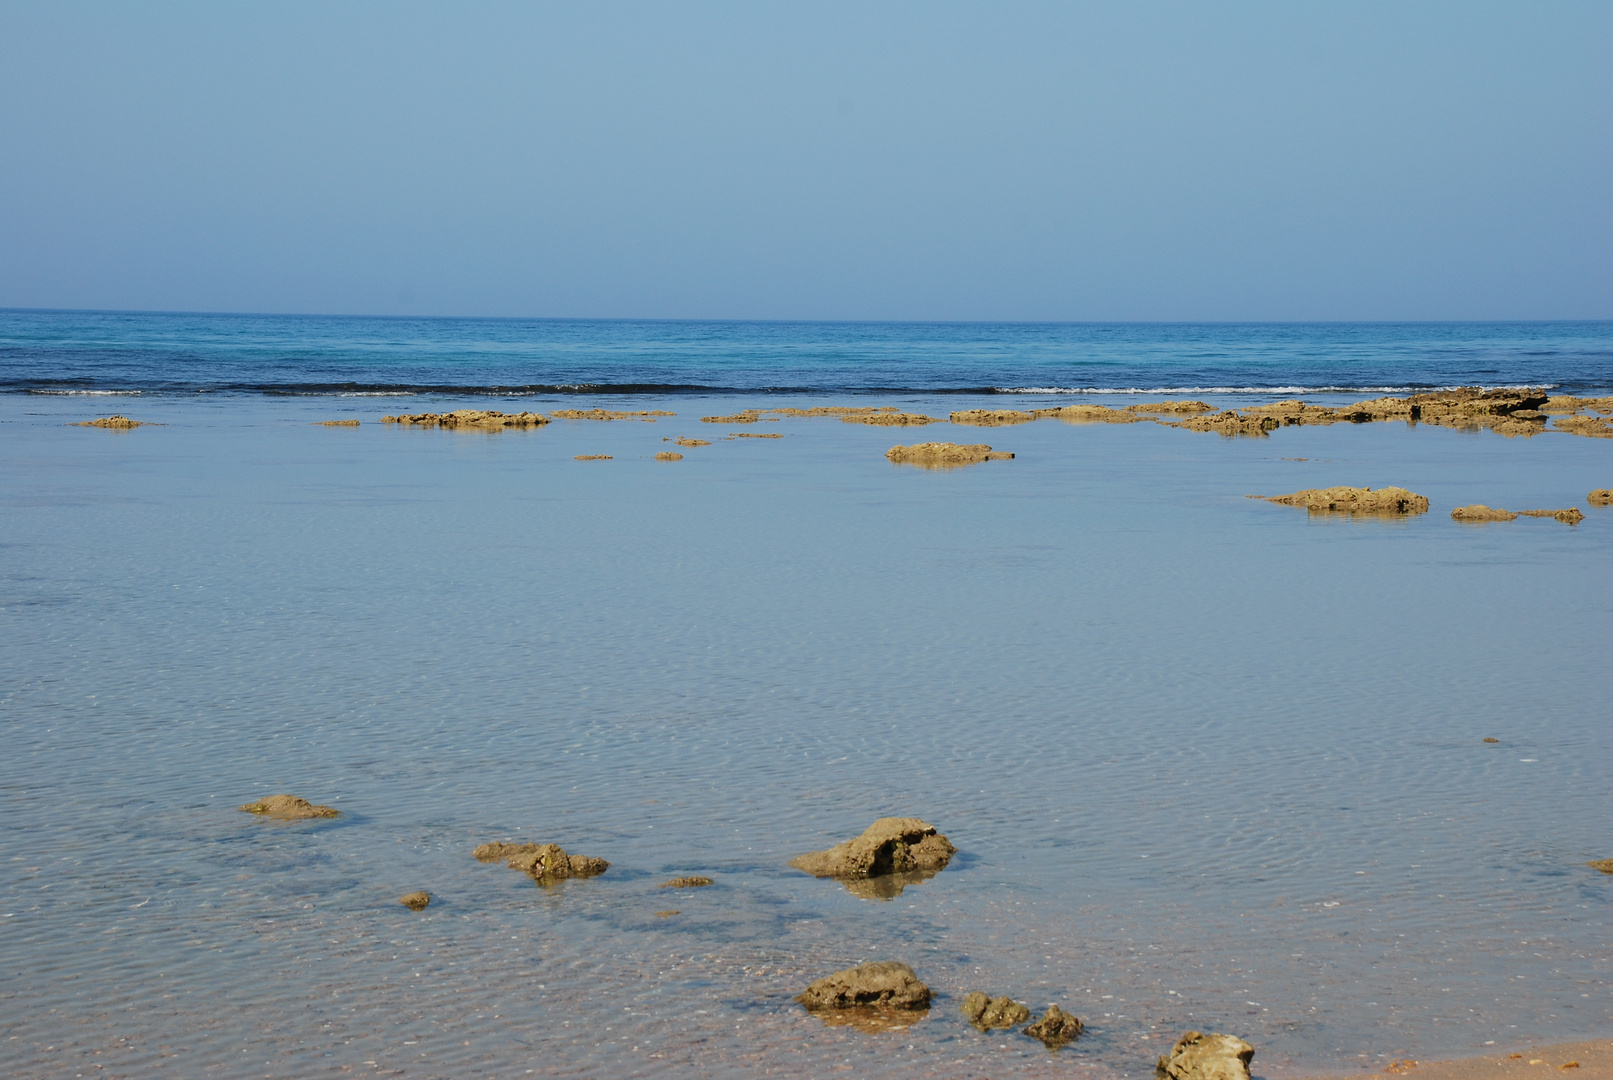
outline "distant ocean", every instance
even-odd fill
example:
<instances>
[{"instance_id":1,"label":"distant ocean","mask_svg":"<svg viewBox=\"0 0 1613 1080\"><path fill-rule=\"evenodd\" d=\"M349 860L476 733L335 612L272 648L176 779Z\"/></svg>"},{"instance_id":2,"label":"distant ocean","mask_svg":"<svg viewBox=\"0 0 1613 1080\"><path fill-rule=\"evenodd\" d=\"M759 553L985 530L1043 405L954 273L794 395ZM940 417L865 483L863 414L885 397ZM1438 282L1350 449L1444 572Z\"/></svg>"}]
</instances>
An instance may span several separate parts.
<instances>
[{"instance_id":1,"label":"distant ocean","mask_svg":"<svg viewBox=\"0 0 1613 1080\"><path fill-rule=\"evenodd\" d=\"M37 311L0 310L0 391L51 394L526 394L923 393L1390 393L1469 385L1550 385L1570 394L1613 391L1613 322L1314 324L1106 324L876 323L399 318Z\"/></svg>"}]
</instances>

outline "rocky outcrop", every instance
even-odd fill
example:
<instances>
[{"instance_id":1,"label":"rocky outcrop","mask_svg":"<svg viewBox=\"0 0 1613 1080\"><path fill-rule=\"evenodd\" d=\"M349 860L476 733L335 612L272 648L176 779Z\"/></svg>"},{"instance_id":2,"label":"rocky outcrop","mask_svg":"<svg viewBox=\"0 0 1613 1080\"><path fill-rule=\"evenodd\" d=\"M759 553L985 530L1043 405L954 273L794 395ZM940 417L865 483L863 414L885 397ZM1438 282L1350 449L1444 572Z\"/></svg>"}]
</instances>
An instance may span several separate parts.
<instances>
[{"instance_id":1,"label":"rocky outcrop","mask_svg":"<svg viewBox=\"0 0 1613 1080\"><path fill-rule=\"evenodd\" d=\"M360 426L360 420L356 419L344 419L340 420L329 420L320 422L316 422L314 426L343 427L356 427Z\"/></svg>"},{"instance_id":2,"label":"rocky outcrop","mask_svg":"<svg viewBox=\"0 0 1613 1080\"><path fill-rule=\"evenodd\" d=\"M869 412L849 413L842 416L842 422L881 426L919 426L944 422L941 418L932 417L925 415L900 412L870 411Z\"/></svg>"},{"instance_id":3,"label":"rocky outcrop","mask_svg":"<svg viewBox=\"0 0 1613 1080\"><path fill-rule=\"evenodd\" d=\"M679 446L687 448L707 446L711 445L711 441L686 437L679 437L675 439L667 438L662 441L670 441Z\"/></svg>"},{"instance_id":4,"label":"rocky outcrop","mask_svg":"<svg viewBox=\"0 0 1613 1080\"><path fill-rule=\"evenodd\" d=\"M1451 516L1454 520L1477 523L1515 520L1518 514L1502 509L1497 509L1481 504L1475 504L1457 508L1451 512Z\"/></svg>"},{"instance_id":5,"label":"rocky outcrop","mask_svg":"<svg viewBox=\"0 0 1613 1080\"><path fill-rule=\"evenodd\" d=\"M1143 421L1143 417L1134 412L1111 409L1103 406L1083 404L1032 410L1032 415L1039 419L1054 419L1069 423L1131 423Z\"/></svg>"},{"instance_id":6,"label":"rocky outcrop","mask_svg":"<svg viewBox=\"0 0 1613 1080\"><path fill-rule=\"evenodd\" d=\"M826 850L808 853L791 860L791 866L820 878L867 879L906 873L933 874L945 868L957 849L930 824L919 819L890 817L878 819L859 836Z\"/></svg>"},{"instance_id":7,"label":"rocky outcrop","mask_svg":"<svg viewBox=\"0 0 1613 1080\"><path fill-rule=\"evenodd\" d=\"M1553 429L1580 436L1604 438L1613 438L1613 419L1602 417L1585 415L1560 416L1553 421Z\"/></svg>"},{"instance_id":8,"label":"rocky outcrop","mask_svg":"<svg viewBox=\"0 0 1613 1080\"><path fill-rule=\"evenodd\" d=\"M713 884L713 879L702 876L686 876L674 878L663 883L659 888L696 888L709 886Z\"/></svg>"},{"instance_id":9,"label":"rocky outcrop","mask_svg":"<svg viewBox=\"0 0 1613 1080\"><path fill-rule=\"evenodd\" d=\"M726 438L730 440L744 438L769 439L780 439L784 437L782 434L776 433L744 432L730 434Z\"/></svg>"},{"instance_id":10,"label":"rocky outcrop","mask_svg":"<svg viewBox=\"0 0 1613 1080\"><path fill-rule=\"evenodd\" d=\"M1267 501L1286 505L1303 507L1313 513L1335 513L1398 516L1425 513L1430 507L1426 498L1399 487L1387 487L1374 490L1368 488L1334 487L1323 489L1310 489L1283 496L1265 497Z\"/></svg>"},{"instance_id":11,"label":"rocky outcrop","mask_svg":"<svg viewBox=\"0 0 1613 1080\"><path fill-rule=\"evenodd\" d=\"M1199 432L1214 432L1228 437L1243 436L1263 436L1280 426L1280 420L1270 416L1243 416L1231 410L1212 416L1198 416L1175 422L1160 422L1171 426Z\"/></svg>"},{"instance_id":12,"label":"rocky outcrop","mask_svg":"<svg viewBox=\"0 0 1613 1080\"><path fill-rule=\"evenodd\" d=\"M417 891L403 895L400 899L400 903L412 911L422 911L429 905L431 898L429 893L425 891Z\"/></svg>"},{"instance_id":13,"label":"rocky outcrop","mask_svg":"<svg viewBox=\"0 0 1613 1080\"><path fill-rule=\"evenodd\" d=\"M1609 874L1613 874L1613 859L1591 860L1586 865L1603 873Z\"/></svg>"},{"instance_id":14,"label":"rocky outcrop","mask_svg":"<svg viewBox=\"0 0 1613 1080\"><path fill-rule=\"evenodd\" d=\"M1039 1039L1050 1048L1058 1048L1078 1039L1084 1031L1084 1025L1080 1019L1064 1012L1056 1004L1052 1004L1036 1023L1024 1029L1023 1034Z\"/></svg>"},{"instance_id":15,"label":"rocky outcrop","mask_svg":"<svg viewBox=\"0 0 1613 1080\"><path fill-rule=\"evenodd\" d=\"M1549 397L1539 408L1542 412L1554 414L1582 412L1587 411L1605 414L1613 413L1613 397L1587 398L1566 395Z\"/></svg>"},{"instance_id":16,"label":"rocky outcrop","mask_svg":"<svg viewBox=\"0 0 1613 1080\"><path fill-rule=\"evenodd\" d=\"M1590 492L1587 497L1587 501L1590 505L1597 506L1606 506L1613 505L1613 489L1597 489Z\"/></svg>"},{"instance_id":17,"label":"rocky outcrop","mask_svg":"<svg viewBox=\"0 0 1613 1080\"><path fill-rule=\"evenodd\" d=\"M113 429L129 429L144 426L145 422L136 421L118 414L110 416L77 423L71 426L82 426Z\"/></svg>"},{"instance_id":18,"label":"rocky outcrop","mask_svg":"<svg viewBox=\"0 0 1613 1080\"><path fill-rule=\"evenodd\" d=\"M1250 1044L1233 1036L1189 1031L1177 1041L1170 1052L1161 1056L1156 1063L1156 1077L1160 1080L1250 1080L1249 1067L1255 1053Z\"/></svg>"},{"instance_id":19,"label":"rocky outcrop","mask_svg":"<svg viewBox=\"0 0 1613 1080\"><path fill-rule=\"evenodd\" d=\"M657 452L655 456L655 461L670 462L680 461L684 459L684 455L680 453L668 451Z\"/></svg>"},{"instance_id":20,"label":"rocky outcrop","mask_svg":"<svg viewBox=\"0 0 1613 1080\"><path fill-rule=\"evenodd\" d=\"M1135 413L1162 414L1192 414L1216 411L1212 406L1202 401L1192 400L1168 401L1154 403L1141 403L1127 406L1125 411Z\"/></svg>"},{"instance_id":21,"label":"rocky outcrop","mask_svg":"<svg viewBox=\"0 0 1613 1080\"><path fill-rule=\"evenodd\" d=\"M976 426L1001 426L1032 422L1037 418L1030 412L1015 410L1000 410L975 409L950 412L949 421L954 424Z\"/></svg>"},{"instance_id":22,"label":"rocky outcrop","mask_svg":"<svg viewBox=\"0 0 1613 1080\"><path fill-rule=\"evenodd\" d=\"M382 422L410 426L475 429L492 431L508 428L529 428L542 426L550 423L549 418L538 413L526 412L511 414L488 410L458 410L446 413L402 414L382 417Z\"/></svg>"},{"instance_id":23,"label":"rocky outcrop","mask_svg":"<svg viewBox=\"0 0 1613 1080\"><path fill-rule=\"evenodd\" d=\"M1009 1028L1025 1022L1031 1017L1027 1007L1005 996L993 998L987 993L976 991L967 994L962 1004L962 1010L973 1026L982 1031L987 1031L994 1028Z\"/></svg>"},{"instance_id":24,"label":"rocky outcrop","mask_svg":"<svg viewBox=\"0 0 1613 1080\"><path fill-rule=\"evenodd\" d=\"M504 860L509 867L526 873L540 883L545 885L570 878L582 878L596 876L605 872L610 864L604 859L568 854L559 845L551 844L494 842L478 846L472 854L478 861L489 862Z\"/></svg>"},{"instance_id":25,"label":"rocky outcrop","mask_svg":"<svg viewBox=\"0 0 1613 1080\"><path fill-rule=\"evenodd\" d=\"M708 423L744 424L757 423L761 418L761 409L750 409L727 415L701 417L701 421Z\"/></svg>"},{"instance_id":26,"label":"rocky outcrop","mask_svg":"<svg viewBox=\"0 0 1613 1080\"><path fill-rule=\"evenodd\" d=\"M583 461L608 460L613 460L613 455L594 454L596 455L579 455L575 456L574 460Z\"/></svg>"},{"instance_id":27,"label":"rocky outcrop","mask_svg":"<svg viewBox=\"0 0 1613 1080\"><path fill-rule=\"evenodd\" d=\"M300 797L287 794L279 794L239 807L240 811L277 820L295 820L325 818L339 817L339 811L331 807L315 805Z\"/></svg>"},{"instance_id":28,"label":"rocky outcrop","mask_svg":"<svg viewBox=\"0 0 1613 1080\"><path fill-rule=\"evenodd\" d=\"M1550 518L1554 519L1565 524L1576 525L1584 519L1584 514L1576 507L1562 509L1542 509L1519 511L1518 516Z\"/></svg>"},{"instance_id":29,"label":"rocky outcrop","mask_svg":"<svg viewBox=\"0 0 1613 1080\"><path fill-rule=\"evenodd\" d=\"M557 419L608 421L631 420L654 422L655 418L676 416L674 412L657 410L651 411L612 411L601 408L586 409L551 410L550 417Z\"/></svg>"},{"instance_id":30,"label":"rocky outcrop","mask_svg":"<svg viewBox=\"0 0 1613 1080\"><path fill-rule=\"evenodd\" d=\"M894 1009L917 1010L929 1008L932 993L908 965L895 961L876 961L840 971L813 982L796 1000L811 1011L873 1006Z\"/></svg>"},{"instance_id":31,"label":"rocky outcrop","mask_svg":"<svg viewBox=\"0 0 1613 1080\"><path fill-rule=\"evenodd\" d=\"M767 411L781 416L812 417L845 416L876 413L895 413L901 411L895 406L874 407L870 406L819 406L804 409L798 408L780 408Z\"/></svg>"},{"instance_id":32,"label":"rocky outcrop","mask_svg":"<svg viewBox=\"0 0 1613 1080\"><path fill-rule=\"evenodd\" d=\"M1013 452L994 451L988 444L963 445L948 443L922 443L909 446L894 446L885 455L892 463L917 465L932 468L944 468L968 465L990 460L1005 460L1014 458Z\"/></svg>"}]
</instances>

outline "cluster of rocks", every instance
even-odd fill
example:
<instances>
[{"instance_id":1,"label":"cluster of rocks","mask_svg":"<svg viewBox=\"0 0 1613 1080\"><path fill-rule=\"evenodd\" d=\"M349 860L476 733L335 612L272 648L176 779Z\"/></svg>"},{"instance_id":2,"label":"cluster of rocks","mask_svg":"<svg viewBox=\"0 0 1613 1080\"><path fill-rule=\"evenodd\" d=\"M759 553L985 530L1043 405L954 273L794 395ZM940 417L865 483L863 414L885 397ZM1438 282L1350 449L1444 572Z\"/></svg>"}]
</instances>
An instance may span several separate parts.
<instances>
[{"instance_id":1,"label":"cluster of rocks","mask_svg":"<svg viewBox=\"0 0 1613 1080\"><path fill-rule=\"evenodd\" d=\"M654 422L655 418L675 416L674 412L658 410L638 411L613 411L599 408L584 410L577 409L553 410L549 415L555 419L586 420L604 421L631 420Z\"/></svg>"},{"instance_id":2,"label":"cluster of rocks","mask_svg":"<svg viewBox=\"0 0 1613 1080\"><path fill-rule=\"evenodd\" d=\"M474 849L473 856L480 862L494 862L503 860L509 868L524 872L541 885L548 886L565 879L593 877L604 873L610 864L601 858L569 854L556 843L524 843L492 842L483 844Z\"/></svg>"},{"instance_id":3,"label":"cluster of rocks","mask_svg":"<svg viewBox=\"0 0 1613 1080\"><path fill-rule=\"evenodd\" d=\"M855 423L876 426L920 426L943 422L940 418L932 417L926 415L900 412L871 411L845 414L841 417L844 423Z\"/></svg>"},{"instance_id":4,"label":"cluster of rocks","mask_svg":"<svg viewBox=\"0 0 1613 1080\"><path fill-rule=\"evenodd\" d=\"M1016 410L1000 410L975 409L971 410L952 411L949 415L949 421L954 424L976 426L1002 426L1031 422L1038 418L1031 412Z\"/></svg>"},{"instance_id":5,"label":"cluster of rocks","mask_svg":"<svg viewBox=\"0 0 1613 1080\"><path fill-rule=\"evenodd\" d=\"M287 794L278 794L239 807L240 811L277 820L301 820L339 817L339 811L332 807L315 805L300 797Z\"/></svg>"},{"instance_id":6,"label":"cluster of rocks","mask_svg":"<svg viewBox=\"0 0 1613 1080\"><path fill-rule=\"evenodd\" d=\"M1501 522L1516 520L1519 516L1530 517L1551 518L1569 525L1576 525L1584 519L1584 513L1577 508L1510 511L1481 504L1476 504L1457 508L1450 513L1454 520L1471 523Z\"/></svg>"},{"instance_id":7,"label":"cluster of rocks","mask_svg":"<svg viewBox=\"0 0 1613 1080\"><path fill-rule=\"evenodd\" d=\"M118 414L77 423L71 426L81 426L112 429L130 429L143 426L147 423L134 420Z\"/></svg>"},{"instance_id":8,"label":"cluster of rocks","mask_svg":"<svg viewBox=\"0 0 1613 1080\"><path fill-rule=\"evenodd\" d=\"M511 414L490 410L458 410L446 413L426 413L382 416L382 422L410 426L496 430L539 427L550 423L549 418L539 413L527 412Z\"/></svg>"},{"instance_id":9,"label":"cluster of rocks","mask_svg":"<svg viewBox=\"0 0 1613 1080\"><path fill-rule=\"evenodd\" d=\"M893 446L886 454L887 459L898 464L911 464L929 468L946 468L968 465L990 460L1005 460L1014 458L1013 452L995 451L986 444L963 445L937 442L916 444L911 446Z\"/></svg>"}]
</instances>

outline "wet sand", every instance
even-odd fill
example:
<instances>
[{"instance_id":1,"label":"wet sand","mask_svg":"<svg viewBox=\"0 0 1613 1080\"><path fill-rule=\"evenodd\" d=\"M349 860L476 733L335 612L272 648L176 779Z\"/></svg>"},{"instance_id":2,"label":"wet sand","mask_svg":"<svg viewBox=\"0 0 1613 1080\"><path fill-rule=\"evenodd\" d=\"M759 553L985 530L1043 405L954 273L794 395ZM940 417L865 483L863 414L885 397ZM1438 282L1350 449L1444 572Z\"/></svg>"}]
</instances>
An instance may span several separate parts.
<instances>
[{"instance_id":1,"label":"wet sand","mask_svg":"<svg viewBox=\"0 0 1613 1080\"><path fill-rule=\"evenodd\" d=\"M1302 1074L1309 1080L1360 1080L1364 1077L1410 1077L1416 1080L1498 1080L1528 1077L1564 1076L1579 1080L1613 1080L1613 1040L1592 1041L1528 1046L1472 1057L1425 1061L1406 1059L1382 1063L1356 1072L1332 1072L1321 1074ZM1255 1074L1261 1075L1257 1054Z\"/></svg>"}]
</instances>

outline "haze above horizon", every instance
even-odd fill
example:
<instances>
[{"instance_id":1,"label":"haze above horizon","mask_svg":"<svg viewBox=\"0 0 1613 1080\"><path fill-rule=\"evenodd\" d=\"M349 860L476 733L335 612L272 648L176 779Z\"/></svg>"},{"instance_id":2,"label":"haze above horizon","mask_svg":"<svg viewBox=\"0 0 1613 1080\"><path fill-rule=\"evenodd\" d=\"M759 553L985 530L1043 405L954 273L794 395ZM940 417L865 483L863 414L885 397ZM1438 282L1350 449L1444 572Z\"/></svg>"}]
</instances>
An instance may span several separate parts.
<instances>
[{"instance_id":1,"label":"haze above horizon","mask_svg":"<svg viewBox=\"0 0 1613 1080\"><path fill-rule=\"evenodd\" d=\"M512 5L4 5L0 17L0 307L331 314L785 321L1282 322L1608 319L1613 316L1613 139L1613 6L1585 4L1364 4L1329 10L1242 3L1213 8L813 4L777 10L711 3L672 10L620 4L566 10Z\"/></svg>"}]
</instances>

